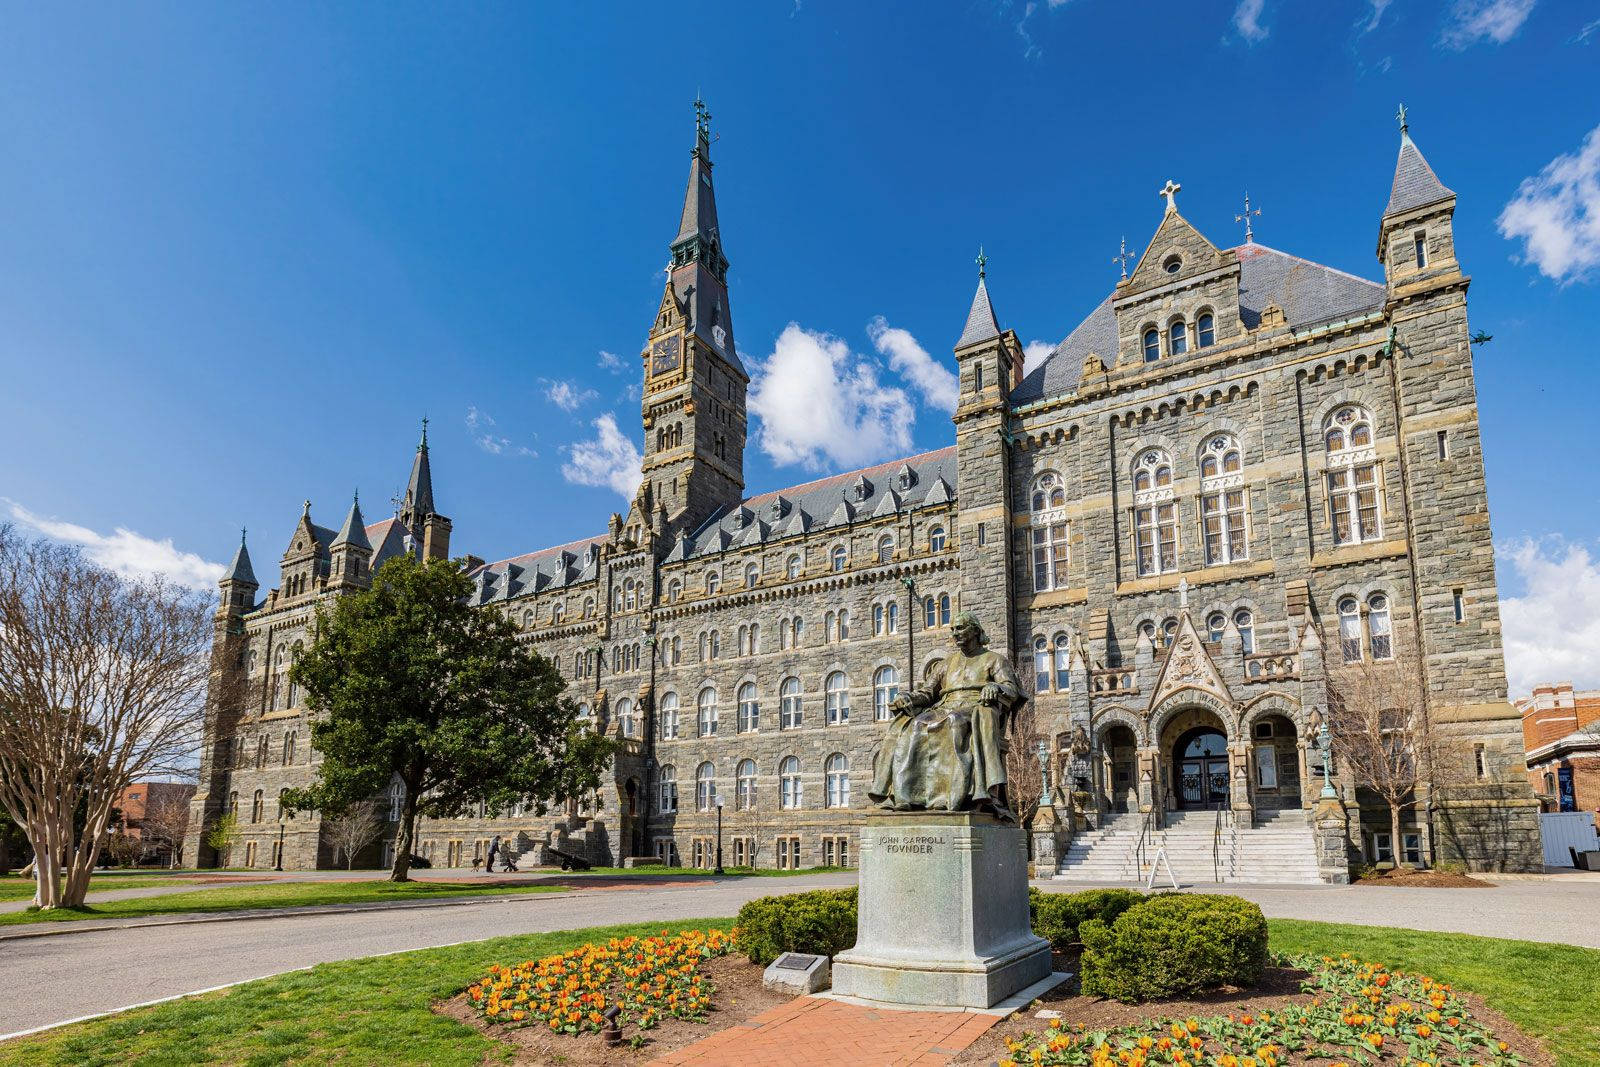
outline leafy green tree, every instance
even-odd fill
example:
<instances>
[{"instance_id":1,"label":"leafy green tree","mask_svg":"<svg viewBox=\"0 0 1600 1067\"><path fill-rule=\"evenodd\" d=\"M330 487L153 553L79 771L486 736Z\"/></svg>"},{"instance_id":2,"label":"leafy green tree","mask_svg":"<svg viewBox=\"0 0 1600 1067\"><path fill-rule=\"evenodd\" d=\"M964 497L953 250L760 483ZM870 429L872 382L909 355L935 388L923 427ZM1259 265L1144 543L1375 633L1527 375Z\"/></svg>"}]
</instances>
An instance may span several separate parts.
<instances>
[{"instance_id":1,"label":"leafy green tree","mask_svg":"<svg viewBox=\"0 0 1600 1067\"><path fill-rule=\"evenodd\" d=\"M239 824L237 814L232 811L224 811L204 834L204 843L215 851L219 857L227 855L240 836ZM229 856L227 862L231 862L231 856Z\"/></svg>"},{"instance_id":2,"label":"leafy green tree","mask_svg":"<svg viewBox=\"0 0 1600 1067\"><path fill-rule=\"evenodd\" d=\"M481 802L494 814L516 803L531 804L541 815L553 801L595 788L612 745L580 724L574 703L561 695L566 684L552 664L517 640L518 630L498 612L468 605L472 584L459 561L419 561L399 555L377 569L371 587L318 610L311 644L290 671L314 717L312 744L321 755L316 782L308 788L288 791L283 802L291 809L316 809L333 818L399 782L402 792L391 881L407 881L417 816L456 816Z\"/></svg>"}]
</instances>

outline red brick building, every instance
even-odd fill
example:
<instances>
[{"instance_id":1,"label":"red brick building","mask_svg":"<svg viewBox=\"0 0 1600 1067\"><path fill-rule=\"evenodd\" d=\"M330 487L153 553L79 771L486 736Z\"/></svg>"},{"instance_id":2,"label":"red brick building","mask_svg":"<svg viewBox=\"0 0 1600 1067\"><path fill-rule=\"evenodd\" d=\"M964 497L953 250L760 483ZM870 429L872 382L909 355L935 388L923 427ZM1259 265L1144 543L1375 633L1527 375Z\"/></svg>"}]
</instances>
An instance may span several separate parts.
<instances>
[{"instance_id":1,"label":"red brick building","mask_svg":"<svg viewBox=\"0 0 1600 1067\"><path fill-rule=\"evenodd\" d=\"M148 841L144 861L165 864L171 862L171 849L181 847L189 804L197 788L191 783L151 782L136 782L126 788L115 802L115 808L121 812L121 825L129 836Z\"/></svg>"},{"instance_id":2,"label":"red brick building","mask_svg":"<svg viewBox=\"0 0 1600 1067\"><path fill-rule=\"evenodd\" d=\"M1537 685L1530 696L1517 702L1522 718L1529 780L1545 811L1585 811L1594 813L1600 826L1600 690L1575 691L1569 682Z\"/></svg>"}]
</instances>

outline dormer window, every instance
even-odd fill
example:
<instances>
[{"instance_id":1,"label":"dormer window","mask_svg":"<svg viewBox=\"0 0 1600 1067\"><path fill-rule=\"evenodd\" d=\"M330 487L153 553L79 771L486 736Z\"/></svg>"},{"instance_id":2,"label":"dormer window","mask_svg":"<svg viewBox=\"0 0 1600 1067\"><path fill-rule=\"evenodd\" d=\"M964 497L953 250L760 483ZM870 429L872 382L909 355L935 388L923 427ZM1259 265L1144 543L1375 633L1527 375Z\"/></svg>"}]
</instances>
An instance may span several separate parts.
<instances>
[{"instance_id":1,"label":"dormer window","mask_svg":"<svg viewBox=\"0 0 1600 1067\"><path fill-rule=\"evenodd\" d=\"M1152 327L1146 330L1143 335L1143 345L1144 361L1148 363L1157 361L1160 357L1160 336L1158 331Z\"/></svg>"},{"instance_id":2,"label":"dormer window","mask_svg":"<svg viewBox=\"0 0 1600 1067\"><path fill-rule=\"evenodd\" d=\"M1167 274L1172 275L1177 274L1180 270L1182 266L1182 258L1175 254L1168 257L1163 263L1163 269Z\"/></svg>"},{"instance_id":3,"label":"dormer window","mask_svg":"<svg viewBox=\"0 0 1600 1067\"><path fill-rule=\"evenodd\" d=\"M1197 345L1202 348L1211 346L1215 344L1215 331L1214 316L1209 312L1201 314L1197 320Z\"/></svg>"},{"instance_id":4,"label":"dormer window","mask_svg":"<svg viewBox=\"0 0 1600 1067\"><path fill-rule=\"evenodd\" d=\"M1183 320L1179 319L1171 323L1169 327L1169 351L1174 356L1186 353L1188 345L1187 327Z\"/></svg>"}]
</instances>

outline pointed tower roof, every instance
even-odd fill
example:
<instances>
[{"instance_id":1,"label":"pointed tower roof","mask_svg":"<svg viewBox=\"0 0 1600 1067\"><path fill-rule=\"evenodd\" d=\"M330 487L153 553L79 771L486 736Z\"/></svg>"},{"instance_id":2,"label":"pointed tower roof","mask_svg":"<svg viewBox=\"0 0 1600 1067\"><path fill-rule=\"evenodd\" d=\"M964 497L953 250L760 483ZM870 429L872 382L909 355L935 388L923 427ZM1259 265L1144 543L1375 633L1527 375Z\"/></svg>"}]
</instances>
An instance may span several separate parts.
<instances>
[{"instance_id":1,"label":"pointed tower roof","mask_svg":"<svg viewBox=\"0 0 1600 1067\"><path fill-rule=\"evenodd\" d=\"M359 496L356 494L343 525L338 532L331 547L346 546L371 551L372 547L365 530L364 521L359 506Z\"/></svg>"},{"instance_id":2,"label":"pointed tower roof","mask_svg":"<svg viewBox=\"0 0 1600 1067\"><path fill-rule=\"evenodd\" d=\"M1399 114L1401 125L1401 144L1385 216L1398 214L1439 202L1454 196L1454 192L1442 184L1409 135L1403 104Z\"/></svg>"},{"instance_id":3,"label":"pointed tower roof","mask_svg":"<svg viewBox=\"0 0 1600 1067\"><path fill-rule=\"evenodd\" d=\"M254 574L249 554L246 545L246 531L241 528L241 539L237 550L227 570L220 581L255 585L259 584Z\"/></svg>"},{"instance_id":4,"label":"pointed tower roof","mask_svg":"<svg viewBox=\"0 0 1600 1067\"><path fill-rule=\"evenodd\" d=\"M986 257L981 248L977 261L980 267L978 284L964 329L955 347L959 348L1000 337L1000 331L991 304L986 285Z\"/></svg>"},{"instance_id":5,"label":"pointed tower roof","mask_svg":"<svg viewBox=\"0 0 1600 1067\"><path fill-rule=\"evenodd\" d=\"M421 437L416 453L407 489L402 504L402 515L407 517L409 521L415 521L435 513L427 437L427 421L424 417Z\"/></svg>"},{"instance_id":6,"label":"pointed tower roof","mask_svg":"<svg viewBox=\"0 0 1600 1067\"><path fill-rule=\"evenodd\" d=\"M698 236L707 241L719 241L719 231L711 173L712 165L709 155L710 137L709 129L710 115L702 99L695 100L696 136L688 182L678 235L673 241L674 245Z\"/></svg>"}]
</instances>

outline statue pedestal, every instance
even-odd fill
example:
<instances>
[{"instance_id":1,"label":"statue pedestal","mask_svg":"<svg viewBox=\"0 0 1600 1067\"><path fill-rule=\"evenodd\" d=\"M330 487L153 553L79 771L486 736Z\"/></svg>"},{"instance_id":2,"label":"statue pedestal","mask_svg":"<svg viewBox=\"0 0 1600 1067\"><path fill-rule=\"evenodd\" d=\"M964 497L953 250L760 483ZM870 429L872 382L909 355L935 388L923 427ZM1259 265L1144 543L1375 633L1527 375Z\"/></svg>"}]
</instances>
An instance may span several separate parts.
<instances>
[{"instance_id":1,"label":"statue pedestal","mask_svg":"<svg viewBox=\"0 0 1600 1067\"><path fill-rule=\"evenodd\" d=\"M854 946L833 958L832 993L889 1003L986 1009L1053 974L1049 943L1031 931L1027 891L1027 859L1024 830L978 813L883 812L868 817L860 835L858 938Z\"/></svg>"}]
</instances>

